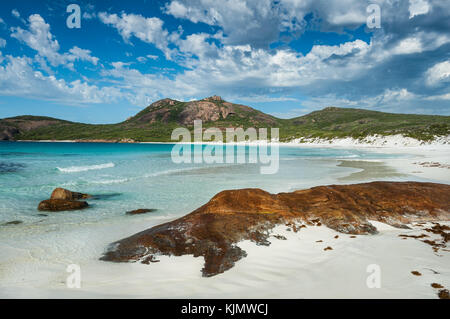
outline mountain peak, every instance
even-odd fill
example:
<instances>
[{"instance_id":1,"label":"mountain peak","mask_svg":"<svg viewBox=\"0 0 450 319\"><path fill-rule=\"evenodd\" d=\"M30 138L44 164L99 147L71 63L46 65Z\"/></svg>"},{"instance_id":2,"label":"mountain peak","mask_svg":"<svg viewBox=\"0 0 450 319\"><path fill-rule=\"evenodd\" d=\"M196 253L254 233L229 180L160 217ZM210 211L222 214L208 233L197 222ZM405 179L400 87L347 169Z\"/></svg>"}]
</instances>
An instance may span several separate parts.
<instances>
[{"instance_id":1,"label":"mountain peak","mask_svg":"<svg viewBox=\"0 0 450 319\"><path fill-rule=\"evenodd\" d=\"M221 96L215 95L214 96L208 97L203 100L207 101L224 101Z\"/></svg>"},{"instance_id":2,"label":"mountain peak","mask_svg":"<svg viewBox=\"0 0 450 319\"><path fill-rule=\"evenodd\" d=\"M263 126L274 125L277 121L271 116L246 106L227 102L217 95L198 100L185 102L175 100L168 98L156 101L133 117L128 119L127 122L139 123L143 125L158 123L168 124L173 123L184 125L193 125L195 120L201 120L206 123L220 121L222 125L228 125L232 127L238 127L245 123L249 125Z\"/></svg>"}]
</instances>

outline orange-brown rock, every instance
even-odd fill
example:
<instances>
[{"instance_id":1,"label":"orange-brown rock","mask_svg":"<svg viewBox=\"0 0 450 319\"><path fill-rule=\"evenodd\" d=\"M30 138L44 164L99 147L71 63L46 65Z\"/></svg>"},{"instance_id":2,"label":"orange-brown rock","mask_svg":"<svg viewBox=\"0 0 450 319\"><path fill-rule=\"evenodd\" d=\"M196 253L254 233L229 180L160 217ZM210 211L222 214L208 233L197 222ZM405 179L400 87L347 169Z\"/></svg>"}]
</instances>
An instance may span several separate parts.
<instances>
[{"instance_id":1,"label":"orange-brown rock","mask_svg":"<svg viewBox=\"0 0 450 319\"><path fill-rule=\"evenodd\" d=\"M43 211L61 211L78 210L83 209L88 207L88 203L84 201L67 200L63 199L49 199L43 201L39 203L38 210Z\"/></svg>"},{"instance_id":2,"label":"orange-brown rock","mask_svg":"<svg viewBox=\"0 0 450 319\"><path fill-rule=\"evenodd\" d=\"M144 214L152 212L154 212L157 210L155 209L136 209L138 210L134 210L126 212L127 215L137 215Z\"/></svg>"},{"instance_id":3,"label":"orange-brown rock","mask_svg":"<svg viewBox=\"0 0 450 319\"><path fill-rule=\"evenodd\" d=\"M77 192L73 192L69 190L61 188L57 188L52 192L50 200L51 199L55 199L70 200L77 200L91 198L91 196L90 195Z\"/></svg>"},{"instance_id":4,"label":"orange-brown rock","mask_svg":"<svg viewBox=\"0 0 450 319\"><path fill-rule=\"evenodd\" d=\"M8 226L21 224L24 222L19 220L15 220L13 221L8 222L1 224L0 225L1 226Z\"/></svg>"},{"instance_id":5,"label":"orange-brown rock","mask_svg":"<svg viewBox=\"0 0 450 319\"><path fill-rule=\"evenodd\" d=\"M431 286L436 289L445 288L443 286L437 283L432 283Z\"/></svg>"},{"instance_id":6,"label":"orange-brown rock","mask_svg":"<svg viewBox=\"0 0 450 319\"><path fill-rule=\"evenodd\" d=\"M442 299L448 299L446 300L450 299L450 293L448 289L441 289L443 290L439 290L438 295L439 298Z\"/></svg>"},{"instance_id":7,"label":"orange-brown rock","mask_svg":"<svg viewBox=\"0 0 450 319\"><path fill-rule=\"evenodd\" d=\"M339 232L350 234L374 234L378 230L369 222L373 220L383 222L392 226L405 228L407 223L427 221L450 220L450 185L412 182L375 182L362 184L321 186L289 193L271 194L259 189L248 189L224 191L213 197L208 203L180 219L154 227L112 244L101 260L118 262L142 261L150 255L183 255L204 256L205 264L202 271L204 276L211 276L224 272L233 266L235 262L246 256L246 252L237 246L241 240L250 240L260 245L269 245L268 239L270 231L274 226L289 223L304 223L318 226L322 224Z\"/></svg>"}]
</instances>

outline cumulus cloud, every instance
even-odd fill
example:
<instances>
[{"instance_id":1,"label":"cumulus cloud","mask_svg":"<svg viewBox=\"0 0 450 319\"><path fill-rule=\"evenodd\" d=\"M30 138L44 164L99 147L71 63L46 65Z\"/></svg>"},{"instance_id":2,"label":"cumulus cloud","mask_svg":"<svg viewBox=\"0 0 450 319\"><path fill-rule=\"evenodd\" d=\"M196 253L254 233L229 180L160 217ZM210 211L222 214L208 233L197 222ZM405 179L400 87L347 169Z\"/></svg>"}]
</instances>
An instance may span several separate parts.
<instances>
[{"instance_id":1,"label":"cumulus cloud","mask_svg":"<svg viewBox=\"0 0 450 319\"><path fill-rule=\"evenodd\" d=\"M428 2L425 0L409 0L409 11L410 15L409 17L410 19L416 16L428 13L429 9L430 11L430 6Z\"/></svg>"},{"instance_id":2,"label":"cumulus cloud","mask_svg":"<svg viewBox=\"0 0 450 319\"><path fill-rule=\"evenodd\" d=\"M201 59L192 59L189 63L191 69L170 78L162 75L153 73L145 74L131 67L131 63L117 62L112 63L112 69L102 71L103 76L119 79L120 87L132 103L139 105L145 105L155 99L169 96L186 100L192 97L201 97L218 92L225 96L243 100L264 102L291 101L296 100L288 97L269 97L267 93L277 91L281 93L326 79L333 78L340 79L351 78L355 72L360 72L352 63L340 64L331 67L333 61L349 54L353 54L355 63L369 50L369 45L361 40L357 40L337 46L315 46L311 52L305 56L288 49L271 52L261 49L253 49L249 46L227 46L220 48L197 39L187 38L188 43L181 44L180 48L201 57Z\"/></svg>"},{"instance_id":3,"label":"cumulus cloud","mask_svg":"<svg viewBox=\"0 0 450 319\"><path fill-rule=\"evenodd\" d=\"M329 31L341 31L345 28L357 27L366 22L367 17L366 8L368 4L363 1L347 0L282 0L278 1L264 0L225 0L221 1L205 0L173 0L162 8L167 13L177 18L190 20L195 23L204 23L222 28L225 35L224 43L232 45L249 44L254 47L265 47L279 39L280 32L292 32L298 36L303 32L306 26L305 16L311 13L320 18L322 22L321 29Z\"/></svg>"},{"instance_id":4,"label":"cumulus cloud","mask_svg":"<svg viewBox=\"0 0 450 319\"><path fill-rule=\"evenodd\" d=\"M450 115L450 94L436 96L418 95L410 92L404 88L399 88L395 89L387 89L377 95L369 95L346 98L340 95L333 94L329 94L318 97L314 97L302 102L302 109L293 109L285 113L273 114L285 118L290 118L303 115L312 111L328 106L351 108L362 108L385 112L402 113L414 113ZM436 101L443 103L441 104L436 104Z\"/></svg>"},{"instance_id":5,"label":"cumulus cloud","mask_svg":"<svg viewBox=\"0 0 450 319\"><path fill-rule=\"evenodd\" d=\"M245 1L229 0L221 1L200 0L196 1L173 1L167 4L164 9L166 13L178 18L186 19L196 23L200 22L215 26L221 27L227 36L223 39L225 44L237 45L244 44L250 44L256 47L268 46L267 44L276 40L280 31L276 26L281 24L282 18L272 0Z\"/></svg>"},{"instance_id":6,"label":"cumulus cloud","mask_svg":"<svg viewBox=\"0 0 450 319\"><path fill-rule=\"evenodd\" d=\"M73 68L73 62L78 60L83 61L87 61L97 65L98 58L91 56L91 51L78 48L79 47L74 47L67 53L59 54L60 47L59 42L54 37L50 31L50 25L46 23L44 19L38 14L33 14L28 19L28 29L26 30L19 27L11 28L11 37L15 38L20 41L25 43L31 48L38 52L39 56L46 59L53 66L63 65L70 68Z\"/></svg>"},{"instance_id":7,"label":"cumulus cloud","mask_svg":"<svg viewBox=\"0 0 450 319\"><path fill-rule=\"evenodd\" d=\"M426 76L428 85L434 85L443 84L446 82L450 82L450 60L439 63L436 64L432 67L426 72Z\"/></svg>"},{"instance_id":8,"label":"cumulus cloud","mask_svg":"<svg viewBox=\"0 0 450 319\"><path fill-rule=\"evenodd\" d=\"M90 50L82 49L76 46L69 50L70 54L66 57L69 61L80 60L91 62L92 64L97 65L99 58L91 56L91 52Z\"/></svg>"},{"instance_id":9,"label":"cumulus cloud","mask_svg":"<svg viewBox=\"0 0 450 319\"><path fill-rule=\"evenodd\" d=\"M124 40L129 41L132 36L136 37L142 41L153 44L159 49L165 53L167 58L170 58L172 54L172 50L168 46L168 42L170 38L176 36L176 34L170 35L168 31L163 28L163 21L160 19L155 17L147 18L140 15L122 13L120 16L116 14L109 14L101 11L98 15L101 21L105 24L113 26L117 30Z\"/></svg>"},{"instance_id":10,"label":"cumulus cloud","mask_svg":"<svg viewBox=\"0 0 450 319\"><path fill-rule=\"evenodd\" d=\"M65 103L75 105L90 103L101 103L109 101L115 101L121 97L120 91L118 89L111 87L100 88L94 85L90 85L86 82L80 80L76 80L69 83L63 79L59 79L52 75L46 77L41 71L36 71L33 67L33 60L27 57L14 57L8 55L0 65L0 94L11 96L19 96L45 100Z\"/></svg>"},{"instance_id":11,"label":"cumulus cloud","mask_svg":"<svg viewBox=\"0 0 450 319\"><path fill-rule=\"evenodd\" d=\"M436 101L444 100L449 101L450 101L450 93L445 94L432 96L430 96L426 97L425 100ZM448 113L447 111L446 113Z\"/></svg>"},{"instance_id":12,"label":"cumulus cloud","mask_svg":"<svg viewBox=\"0 0 450 319\"><path fill-rule=\"evenodd\" d=\"M139 106L145 106L150 104L154 101L166 97L183 100L188 100L199 92L197 88L191 84L177 78L171 79L161 74L150 73L146 74L134 69L130 68L131 63L113 62L111 68L103 70L101 75L107 78L112 78L115 85L120 90L123 97L127 99L133 104Z\"/></svg>"},{"instance_id":13,"label":"cumulus cloud","mask_svg":"<svg viewBox=\"0 0 450 319\"><path fill-rule=\"evenodd\" d=\"M11 13L14 17L19 18L20 18L20 14L18 10L17 9L13 9Z\"/></svg>"}]
</instances>

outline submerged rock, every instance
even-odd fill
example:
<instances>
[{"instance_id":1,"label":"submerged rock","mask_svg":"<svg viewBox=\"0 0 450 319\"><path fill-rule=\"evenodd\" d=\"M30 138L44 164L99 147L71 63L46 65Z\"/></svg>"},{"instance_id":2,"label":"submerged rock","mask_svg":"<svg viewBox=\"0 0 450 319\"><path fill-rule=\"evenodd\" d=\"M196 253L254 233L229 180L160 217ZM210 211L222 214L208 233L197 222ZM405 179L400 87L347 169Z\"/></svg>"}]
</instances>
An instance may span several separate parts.
<instances>
[{"instance_id":1,"label":"submerged rock","mask_svg":"<svg viewBox=\"0 0 450 319\"><path fill-rule=\"evenodd\" d=\"M22 222L24 221L16 220L15 221L5 222L7 223L0 224L0 226L5 226L16 225L24 223Z\"/></svg>"},{"instance_id":2,"label":"submerged rock","mask_svg":"<svg viewBox=\"0 0 450 319\"><path fill-rule=\"evenodd\" d=\"M258 244L266 245L272 228L278 225L304 223L313 226L323 225L342 233L357 235L366 234L374 234L378 231L369 221L374 220L398 227L411 222L450 220L450 185L429 183L405 182L374 182L354 185L340 185L322 186L290 193L271 194L260 189L248 189L224 191L213 197L208 203L189 214L177 220L157 226L111 244L100 260L118 262L141 261L147 263L149 256L166 255L192 255L196 257L203 256L205 260L202 276L212 276L230 269L237 261L246 256L246 252L236 245L243 240L250 240Z\"/></svg>"},{"instance_id":3,"label":"submerged rock","mask_svg":"<svg viewBox=\"0 0 450 319\"><path fill-rule=\"evenodd\" d=\"M126 212L127 215L136 215L148 213L157 211L155 210L157 209L136 209L138 210L134 210Z\"/></svg>"},{"instance_id":4,"label":"submerged rock","mask_svg":"<svg viewBox=\"0 0 450 319\"><path fill-rule=\"evenodd\" d=\"M92 197L91 195L75 192L62 188L57 188L52 192L51 197L51 199L73 200L87 199Z\"/></svg>"},{"instance_id":5,"label":"submerged rock","mask_svg":"<svg viewBox=\"0 0 450 319\"><path fill-rule=\"evenodd\" d=\"M60 199L48 199L50 200L45 200L39 203L38 210L43 211L61 211L78 210L86 208L89 206L87 202L83 201L79 201Z\"/></svg>"}]
</instances>

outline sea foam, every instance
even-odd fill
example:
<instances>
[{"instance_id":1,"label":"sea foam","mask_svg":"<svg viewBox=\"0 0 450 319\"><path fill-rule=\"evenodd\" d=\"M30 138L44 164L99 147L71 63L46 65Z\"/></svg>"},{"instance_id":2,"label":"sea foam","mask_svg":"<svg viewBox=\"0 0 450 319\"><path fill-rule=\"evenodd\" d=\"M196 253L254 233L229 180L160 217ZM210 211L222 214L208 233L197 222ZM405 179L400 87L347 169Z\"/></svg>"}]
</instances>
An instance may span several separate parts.
<instances>
[{"instance_id":1,"label":"sea foam","mask_svg":"<svg viewBox=\"0 0 450 319\"><path fill-rule=\"evenodd\" d=\"M60 172L67 173L83 172L84 171L97 170L116 167L114 163L105 163L103 164L94 165L86 166L75 166L64 168L57 167L57 168Z\"/></svg>"}]
</instances>

